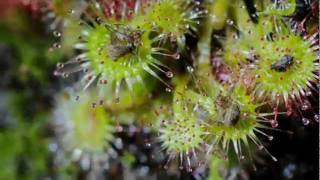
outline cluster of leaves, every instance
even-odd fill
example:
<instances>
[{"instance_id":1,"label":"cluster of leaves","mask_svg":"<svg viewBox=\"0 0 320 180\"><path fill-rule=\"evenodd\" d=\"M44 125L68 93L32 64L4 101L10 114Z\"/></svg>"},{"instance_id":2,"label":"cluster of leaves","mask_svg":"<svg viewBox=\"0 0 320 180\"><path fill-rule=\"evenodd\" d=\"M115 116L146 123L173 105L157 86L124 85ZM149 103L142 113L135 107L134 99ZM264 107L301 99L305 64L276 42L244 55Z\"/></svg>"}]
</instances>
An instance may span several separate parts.
<instances>
[{"instance_id":1,"label":"cluster of leaves","mask_svg":"<svg viewBox=\"0 0 320 180\"><path fill-rule=\"evenodd\" d=\"M244 159L242 144L249 148L250 140L261 149L265 149L255 134L263 134L271 140L273 139L260 130L269 128L264 123L271 123L272 127L277 127L277 116L282 113L277 109L284 104L288 109L287 115L291 113L293 108L300 110L300 100L310 104L306 96L312 94L310 89L314 87L310 82L315 82L318 77L316 71L318 58L314 50L318 49L314 42L318 37L312 36L307 40L296 33L292 33L292 29L283 17L294 13L296 5L295 1L270 3L266 1L255 4L256 9L254 13L248 14L244 8L246 4L240 1L235 1L233 6L228 2L201 3L196 1L172 1L163 0L152 2L135 1L135 6L126 2L115 5L117 11L105 14L104 5L98 2L91 2L84 7L83 15L79 20L83 30L79 42L74 46L84 52L67 62L58 64L56 74L65 77L69 77L70 73L82 71L83 77L81 81L85 89L96 83L93 89L98 91L97 95L99 99L92 102L94 106L98 104L117 114L122 114L131 111L146 103L152 104L164 96L155 96L153 90L156 85L146 78L148 75L161 81L166 87L166 91L173 94L168 102L161 105L160 110L152 105L151 111L159 111L155 117L149 116L144 117L152 127L153 131L161 133L159 138L167 152L169 161L175 158L180 159L180 166L192 170L192 160L201 162L196 155L197 150L208 154L214 154L220 147L226 151L223 156L227 157L230 142L239 159ZM205 57L205 53L211 52L210 39L216 24L218 28L224 27L226 31L226 40L217 39L222 43L222 58L226 67L229 71L222 83L217 82L210 70L210 56ZM191 47L186 44L187 39L192 37L199 38L199 56L187 58L193 54ZM208 28L202 33L198 31L201 20L205 24L203 28ZM270 104L273 110L271 112L262 108L266 104ZM234 12L234 17L227 17L230 10ZM164 72L167 78L162 78L161 72ZM176 61L168 62L168 58ZM274 116L273 120L267 116ZM261 109L267 112L260 113ZM139 113L135 118L139 119Z\"/></svg>"},{"instance_id":2,"label":"cluster of leaves","mask_svg":"<svg viewBox=\"0 0 320 180\"><path fill-rule=\"evenodd\" d=\"M303 113L317 111L311 108L317 88L319 55L318 33L313 29L314 25L305 24L305 19L300 22L295 19L296 1L274 1L218 0L214 1L178 0L149 0L115 1L111 0L67 1L54 0L41 5L48 28L57 39L49 51L51 56L58 56L62 52L70 56L72 46L77 54L68 61L58 63L54 75L77 80L73 83L68 84L66 90L55 96L55 110L50 123L55 132L55 137L52 142L55 163L65 167L75 163L93 179L98 179L109 169L115 159L130 167L140 159L135 156L138 150L126 149L120 134L126 132L131 138L138 134L151 134L145 144L148 148L155 147L162 150L166 158L157 157L165 170L178 168L191 172L201 168L210 166L210 178L217 179L224 175L219 170L231 164L248 160L252 163L256 149L261 150L277 161L264 146L260 136L272 141L273 137L265 131L278 127L278 115L299 115L305 125L318 121L318 114L306 118ZM36 54L30 51L30 58L24 62L33 67ZM42 78L42 71L37 68L32 72L37 77ZM17 43L18 49L24 49L24 43ZM157 154L153 153L151 158L156 159ZM8 42L13 39L6 37Z\"/></svg>"}]
</instances>

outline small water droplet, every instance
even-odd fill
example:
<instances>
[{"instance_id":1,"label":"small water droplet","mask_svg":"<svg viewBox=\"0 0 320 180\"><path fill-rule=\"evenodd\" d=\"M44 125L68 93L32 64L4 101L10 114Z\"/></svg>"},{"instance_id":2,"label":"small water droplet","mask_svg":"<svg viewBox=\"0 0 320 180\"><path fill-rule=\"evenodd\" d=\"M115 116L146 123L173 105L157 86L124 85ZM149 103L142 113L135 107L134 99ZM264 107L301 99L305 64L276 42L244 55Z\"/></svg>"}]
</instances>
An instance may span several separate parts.
<instances>
[{"instance_id":1,"label":"small water droplet","mask_svg":"<svg viewBox=\"0 0 320 180\"><path fill-rule=\"evenodd\" d=\"M60 69L64 67L64 64L62 63L57 63L57 65L56 65L58 69Z\"/></svg>"},{"instance_id":2,"label":"small water droplet","mask_svg":"<svg viewBox=\"0 0 320 180\"><path fill-rule=\"evenodd\" d=\"M68 73L64 73L62 74L63 78L68 78L69 76L69 74Z\"/></svg>"},{"instance_id":3,"label":"small water droplet","mask_svg":"<svg viewBox=\"0 0 320 180\"><path fill-rule=\"evenodd\" d=\"M167 87L165 90L168 92L172 92L172 89Z\"/></svg>"},{"instance_id":4,"label":"small water droplet","mask_svg":"<svg viewBox=\"0 0 320 180\"><path fill-rule=\"evenodd\" d=\"M232 25L234 24L234 21L230 19L227 19L226 23L227 21L227 24Z\"/></svg>"},{"instance_id":5,"label":"small water droplet","mask_svg":"<svg viewBox=\"0 0 320 180\"><path fill-rule=\"evenodd\" d=\"M180 55L181 54L177 53L176 54L175 53L173 57L175 58L173 59L180 59Z\"/></svg>"},{"instance_id":6,"label":"small water droplet","mask_svg":"<svg viewBox=\"0 0 320 180\"><path fill-rule=\"evenodd\" d=\"M252 167L254 172L258 171L257 170L257 168L253 163L253 167Z\"/></svg>"},{"instance_id":7,"label":"small water droplet","mask_svg":"<svg viewBox=\"0 0 320 180\"><path fill-rule=\"evenodd\" d=\"M304 111L308 110L311 106L310 102L308 101L304 101L301 107L302 110Z\"/></svg>"},{"instance_id":8,"label":"small water droplet","mask_svg":"<svg viewBox=\"0 0 320 180\"><path fill-rule=\"evenodd\" d=\"M185 169L184 168L184 167L180 165L179 168L181 170Z\"/></svg>"},{"instance_id":9,"label":"small water droplet","mask_svg":"<svg viewBox=\"0 0 320 180\"><path fill-rule=\"evenodd\" d=\"M303 125L309 125L310 121L310 120L306 118L302 118L302 121Z\"/></svg>"},{"instance_id":10,"label":"small water droplet","mask_svg":"<svg viewBox=\"0 0 320 180\"><path fill-rule=\"evenodd\" d=\"M288 116L290 116L293 112L292 108L291 107L287 109L286 114Z\"/></svg>"},{"instance_id":11,"label":"small water droplet","mask_svg":"<svg viewBox=\"0 0 320 180\"><path fill-rule=\"evenodd\" d=\"M56 43L53 44L53 48L54 48L58 49L62 47L61 46L60 44L56 42Z\"/></svg>"},{"instance_id":12,"label":"small water droplet","mask_svg":"<svg viewBox=\"0 0 320 180\"><path fill-rule=\"evenodd\" d=\"M318 122L319 122L319 115L315 114L317 115L314 115L315 121Z\"/></svg>"},{"instance_id":13,"label":"small water droplet","mask_svg":"<svg viewBox=\"0 0 320 180\"><path fill-rule=\"evenodd\" d=\"M69 11L70 14L74 14L75 12L75 10L71 9Z\"/></svg>"},{"instance_id":14,"label":"small water droplet","mask_svg":"<svg viewBox=\"0 0 320 180\"><path fill-rule=\"evenodd\" d=\"M59 72L55 70L53 73L54 76L59 76L61 74Z\"/></svg>"},{"instance_id":15,"label":"small water droplet","mask_svg":"<svg viewBox=\"0 0 320 180\"><path fill-rule=\"evenodd\" d=\"M312 94L312 92L311 91L307 91L306 94L307 96L311 96Z\"/></svg>"},{"instance_id":16,"label":"small water droplet","mask_svg":"<svg viewBox=\"0 0 320 180\"><path fill-rule=\"evenodd\" d=\"M187 70L190 74L191 73L194 71L194 68L191 66L187 66Z\"/></svg>"},{"instance_id":17,"label":"small water droplet","mask_svg":"<svg viewBox=\"0 0 320 180\"><path fill-rule=\"evenodd\" d=\"M58 31L54 31L53 34L55 37L61 37L61 33Z\"/></svg>"},{"instance_id":18,"label":"small water droplet","mask_svg":"<svg viewBox=\"0 0 320 180\"><path fill-rule=\"evenodd\" d=\"M274 128L278 127L279 124L278 123L276 120L271 120L271 122L270 122L272 127Z\"/></svg>"},{"instance_id":19,"label":"small water droplet","mask_svg":"<svg viewBox=\"0 0 320 180\"><path fill-rule=\"evenodd\" d=\"M150 157L152 158L150 159L155 159L155 155L153 154L152 153Z\"/></svg>"},{"instance_id":20,"label":"small water droplet","mask_svg":"<svg viewBox=\"0 0 320 180\"><path fill-rule=\"evenodd\" d=\"M272 136L268 136L268 140L271 141L275 138Z\"/></svg>"},{"instance_id":21,"label":"small water droplet","mask_svg":"<svg viewBox=\"0 0 320 180\"><path fill-rule=\"evenodd\" d=\"M263 147L265 146L262 145L258 146L259 151L260 150L263 150L265 148Z\"/></svg>"},{"instance_id":22,"label":"small water droplet","mask_svg":"<svg viewBox=\"0 0 320 180\"><path fill-rule=\"evenodd\" d=\"M148 148L152 147L151 146L151 143L147 142L146 144L145 142L145 146Z\"/></svg>"},{"instance_id":23,"label":"small water droplet","mask_svg":"<svg viewBox=\"0 0 320 180\"><path fill-rule=\"evenodd\" d=\"M165 165L162 167L166 170L168 170L168 166L166 165Z\"/></svg>"},{"instance_id":24,"label":"small water droplet","mask_svg":"<svg viewBox=\"0 0 320 180\"><path fill-rule=\"evenodd\" d=\"M275 158L276 157L271 156L272 160L275 162L279 161Z\"/></svg>"},{"instance_id":25,"label":"small water droplet","mask_svg":"<svg viewBox=\"0 0 320 180\"><path fill-rule=\"evenodd\" d=\"M243 113L244 118L245 117L248 117L248 113L244 112L246 113Z\"/></svg>"},{"instance_id":26,"label":"small water droplet","mask_svg":"<svg viewBox=\"0 0 320 180\"><path fill-rule=\"evenodd\" d=\"M116 131L118 132L122 132L123 131L123 127L119 125L116 127Z\"/></svg>"},{"instance_id":27,"label":"small water droplet","mask_svg":"<svg viewBox=\"0 0 320 180\"><path fill-rule=\"evenodd\" d=\"M97 23L100 23L102 19L100 17L96 17L96 19L95 19Z\"/></svg>"},{"instance_id":28,"label":"small water droplet","mask_svg":"<svg viewBox=\"0 0 320 180\"><path fill-rule=\"evenodd\" d=\"M172 78L173 77L173 73L171 71L167 71L166 74L166 75L168 78Z\"/></svg>"}]
</instances>

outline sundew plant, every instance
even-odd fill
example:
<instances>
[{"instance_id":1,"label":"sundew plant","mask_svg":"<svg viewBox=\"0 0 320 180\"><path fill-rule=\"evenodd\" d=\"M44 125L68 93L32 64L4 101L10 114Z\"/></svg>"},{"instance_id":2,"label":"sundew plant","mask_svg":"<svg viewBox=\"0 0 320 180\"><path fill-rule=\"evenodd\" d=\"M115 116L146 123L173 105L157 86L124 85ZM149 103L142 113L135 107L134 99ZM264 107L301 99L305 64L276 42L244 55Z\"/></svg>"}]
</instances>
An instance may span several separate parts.
<instances>
[{"instance_id":1,"label":"sundew plant","mask_svg":"<svg viewBox=\"0 0 320 180\"><path fill-rule=\"evenodd\" d=\"M0 17L0 53L3 76L0 91L0 97L4 99L0 106L1 114L6 114L0 122L0 179L86 179L90 180L117 179L207 179L211 180L230 179L318 179L317 165L318 149L317 143L319 118L319 60L320 56L319 33L319 2L314 0L30 0L4 0L0 5Z\"/></svg>"}]
</instances>

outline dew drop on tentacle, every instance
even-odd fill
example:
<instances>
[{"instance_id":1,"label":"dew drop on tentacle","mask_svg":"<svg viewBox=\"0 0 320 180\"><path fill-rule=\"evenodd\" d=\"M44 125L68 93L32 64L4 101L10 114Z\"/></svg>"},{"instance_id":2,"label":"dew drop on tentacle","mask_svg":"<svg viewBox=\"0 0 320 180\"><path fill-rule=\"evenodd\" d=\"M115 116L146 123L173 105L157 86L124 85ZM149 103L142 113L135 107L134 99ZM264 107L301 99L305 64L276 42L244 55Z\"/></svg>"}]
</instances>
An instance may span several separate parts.
<instances>
[{"instance_id":1,"label":"dew drop on tentacle","mask_svg":"<svg viewBox=\"0 0 320 180\"><path fill-rule=\"evenodd\" d=\"M59 72L55 70L54 72L53 70L53 75L56 76L60 76L60 73Z\"/></svg>"},{"instance_id":2,"label":"dew drop on tentacle","mask_svg":"<svg viewBox=\"0 0 320 180\"><path fill-rule=\"evenodd\" d=\"M194 72L194 68L191 66L187 66L187 70L189 73L193 73Z\"/></svg>"},{"instance_id":3,"label":"dew drop on tentacle","mask_svg":"<svg viewBox=\"0 0 320 180\"><path fill-rule=\"evenodd\" d=\"M146 139L145 141L144 139L144 143L145 147L150 148L151 146L151 145L150 141Z\"/></svg>"},{"instance_id":4,"label":"dew drop on tentacle","mask_svg":"<svg viewBox=\"0 0 320 180\"><path fill-rule=\"evenodd\" d=\"M122 132L123 131L123 127L121 125L117 125L116 128L117 133L118 132Z\"/></svg>"},{"instance_id":5,"label":"dew drop on tentacle","mask_svg":"<svg viewBox=\"0 0 320 180\"><path fill-rule=\"evenodd\" d=\"M56 42L57 43L53 43L52 47L55 49L60 49L61 47L61 45L60 44Z\"/></svg>"},{"instance_id":6,"label":"dew drop on tentacle","mask_svg":"<svg viewBox=\"0 0 320 180\"><path fill-rule=\"evenodd\" d=\"M268 140L271 141L275 138L272 136L268 136Z\"/></svg>"},{"instance_id":7,"label":"dew drop on tentacle","mask_svg":"<svg viewBox=\"0 0 320 180\"><path fill-rule=\"evenodd\" d=\"M277 120L271 120L270 123L272 127L273 128L279 127L277 126L279 125Z\"/></svg>"},{"instance_id":8,"label":"dew drop on tentacle","mask_svg":"<svg viewBox=\"0 0 320 180\"><path fill-rule=\"evenodd\" d=\"M64 66L64 64L62 63L57 63L56 67L59 69L62 69Z\"/></svg>"},{"instance_id":9,"label":"dew drop on tentacle","mask_svg":"<svg viewBox=\"0 0 320 180\"><path fill-rule=\"evenodd\" d=\"M278 113L278 107L279 101L277 101L277 105L274 109L273 107L273 112L274 118L275 119L271 120L271 124L273 128L274 128L278 126L278 115L279 111Z\"/></svg>"},{"instance_id":10,"label":"dew drop on tentacle","mask_svg":"<svg viewBox=\"0 0 320 180\"><path fill-rule=\"evenodd\" d=\"M291 100L290 102L289 100L285 102L286 112L286 116L288 116L292 115L293 111Z\"/></svg>"},{"instance_id":11,"label":"dew drop on tentacle","mask_svg":"<svg viewBox=\"0 0 320 180\"><path fill-rule=\"evenodd\" d=\"M226 19L228 20L226 21L228 25L233 25L234 23L234 21L230 19Z\"/></svg>"},{"instance_id":12,"label":"dew drop on tentacle","mask_svg":"<svg viewBox=\"0 0 320 180\"><path fill-rule=\"evenodd\" d=\"M62 76L64 78L68 78L69 76L69 74L67 73L63 73Z\"/></svg>"},{"instance_id":13,"label":"dew drop on tentacle","mask_svg":"<svg viewBox=\"0 0 320 180\"><path fill-rule=\"evenodd\" d=\"M144 145L148 148L152 147L151 146L151 143L148 142Z\"/></svg>"},{"instance_id":14,"label":"dew drop on tentacle","mask_svg":"<svg viewBox=\"0 0 320 180\"><path fill-rule=\"evenodd\" d=\"M309 89L306 93L307 96L311 96L312 94L312 93Z\"/></svg>"},{"instance_id":15,"label":"dew drop on tentacle","mask_svg":"<svg viewBox=\"0 0 320 180\"><path fill-rule=\"evenodd\" d=\"M75 10L74 9L70 9L69 12L69 14L74 14L75 12Z\"/></svg>"},{"instance_id":16,"label":"dew drop on tentacle","mask_svg":"<svg viewBox=\"0 0 320 180\"><path fill-rule=\"evenodd\" d=\"M263 145L259 145L258 148L259 150L263 150L264 148L264 146Z\"/></svg>"},{"instance_id":17,"label":"dew drop on tentacle","mask_svg":"<svg viewBox=\"0 0 320 180\"><path fill-rule=\"evenodd\" d=\"M54 32L53 30L53 35L56 37L61 37L61 33L60 32L55 30Z\"/></svg>"},{"instance_id":18,"label":"dew drop on tentacle","mask_svg":"<svg viewBox=\"0 0 320 180\"><path fill-rule=\"evenodd\" d=\"M172 78L174 76L172 72L171 71L167 71L166 74L166 75L168 78Z\"/></svg>"},{"instance_id":19,"label":"dew drop on tentacle","mask_svg":"<svg viewBox=\"0 0 320 180\"><path fill-rule=\"evenodd\" d=\"M180 159L179 157L180 162L179 165L179 169L182 170L184 169L183 164L184 159L183 158L183 154L181 151L179 154Z\"/></svg>"},{"instance_id":20,"label":"dew drop on tentacle","mask_svg":"<svg viewBox=\"0 0 320 180\"><path fill-rule=\"evenodd\" d=\"M168 170L169 166L169 164L172 158L174 158L174 155L170 154L169 155L169 156L165 163L163 167L165 170Z\"/></svg>"},{"instance_id":21,"label":"dew drop on tentacle","mask_svg":"<svg viewBox=\"0 0 320 180\"><path fill-rule=\"evenodd\" d=\"M181 54L177 53L173 55L173 58L177 60L180 59L180 55Z\"/></svg>"},{"instance_id":22,"label":"dew drop on tentacle","mask_svg":"<svg viewBox=\"0 0 320 180\"><path fill-rule=\"evenodd\" d=\"M168 87L164 89L167 91L165 92L172 92L172 89Z\"/></svg>"},{"instance_id":23,"label":"dew drop on tentacle","mask_svg":"<svg viewBox=\"0 0 320 180\"><path fill-rule=\"evenodd\" d=\"M303 125L309 125L310 124L310 120L307 118L303 117L302 120Z\"/></svg>"},{"instance_id":24,"label":"dew drop on tentacle","mask_svg":"<svg viewBox=\"0 0 320 180\"><path fill-rule=\"evenodd\" d=\"M310 109L311 105L312 104L308 101L307 100L303 101L301 108L304 112L305 111L309 109Z\"/></svg>"},{"instance_id":25,"label":"dew drop on tentacle","mask_svg":"<svg viewBox=\"0 0 320 180\"><path fill-rule=\"evenodd\" d=\"M314 116L315 121L318 122L319 122L319 116L320 115L316 114Z\"/></svg>"}]
</instances>

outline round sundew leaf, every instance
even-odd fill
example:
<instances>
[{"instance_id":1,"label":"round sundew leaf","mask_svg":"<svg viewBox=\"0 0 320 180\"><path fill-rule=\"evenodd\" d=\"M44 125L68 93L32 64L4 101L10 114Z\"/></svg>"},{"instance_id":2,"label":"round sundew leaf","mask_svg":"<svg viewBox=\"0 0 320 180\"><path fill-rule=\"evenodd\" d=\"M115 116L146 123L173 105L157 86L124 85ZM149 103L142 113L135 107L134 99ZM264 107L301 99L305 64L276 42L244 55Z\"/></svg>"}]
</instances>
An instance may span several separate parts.
<instances>
[{"instance_id":1,"label":"round sundew leaf","mask_svg":"<svg viewBox=\"0 0 320 180\"><path fill-rule=\"evenodd\" d=\"M72 151L78 149L84 152L89 153L97 154L102 153L108 146L109 148L109 143L113 141L115 129L115 125L113 121L109 115L102 106L95 105L90 93L86 92L78 95L77 99L70 99L63 96L58 98L55 113L55 123L57 128L57 132L61 131L64 133L59 134L62 145L66 151Z\"/></svg>"}]
</instances>

